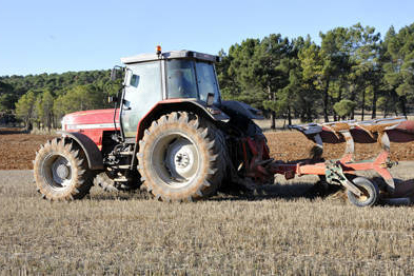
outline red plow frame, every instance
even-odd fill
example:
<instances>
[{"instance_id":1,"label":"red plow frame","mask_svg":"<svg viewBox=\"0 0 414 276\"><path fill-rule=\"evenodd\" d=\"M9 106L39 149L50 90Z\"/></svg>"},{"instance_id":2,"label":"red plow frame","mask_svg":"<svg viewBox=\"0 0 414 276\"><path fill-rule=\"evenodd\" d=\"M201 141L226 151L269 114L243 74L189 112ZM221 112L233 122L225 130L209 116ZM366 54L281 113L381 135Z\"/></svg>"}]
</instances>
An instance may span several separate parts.
<instances>
[{"instance_id":1,"label":"red plow frame","mask_svg":"<svg viewBox=\"0 0 414 276\"><path fill-rule=\"evenodd\" d=\"M350 121L341 121L329 123L315 123L300 125L293 125L289 127L299 131L315 143L313 158L289 163L274 160L269 158L269 152L264 139L245 139L242 144L246 168L246 176L258 180L278 174L283 174L287 180L295 176L310 175L318 175L329 184L343 185L346 189L351 202L359 206L371 206L377 203L379 199L402 198L408 202L412 201L410 197L414 192L413 181L399 182L397 186L389 170L397 163L390 161L390 142L407 142L414 141L414 121L410 121L403 118L386 118L358 122L354 120ZM374 159L370 160L355 161L355 143L379 143L381 151ZM323 143L341 143L346 142L345 152L340 159L330 160L322 160ZM358 172L371 171L383 180L374 182L358 176ZM253 154L253 158L248 161L246 151L247 146Z\"/></svg>"}]
</instances>

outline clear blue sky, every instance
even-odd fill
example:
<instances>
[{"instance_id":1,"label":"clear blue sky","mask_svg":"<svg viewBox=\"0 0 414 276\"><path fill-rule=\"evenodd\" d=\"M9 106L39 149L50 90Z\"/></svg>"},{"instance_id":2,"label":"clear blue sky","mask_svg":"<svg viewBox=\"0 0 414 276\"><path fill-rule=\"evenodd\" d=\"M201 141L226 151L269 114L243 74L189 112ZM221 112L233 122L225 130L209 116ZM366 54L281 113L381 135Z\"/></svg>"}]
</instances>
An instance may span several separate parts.
<instances>
[{"instance_id":1,"label":"clear blue sky","mask_svg":"<svg viewBox=\"0 0 414 276\"><path fill-rule=\"evenodd\" d=\"M279 33L290 38L309 35L319 43L319 31L324 32L338 26L348 27L358 22L367 25L373 26L384 35L392 24L397 30L414 22L414 1L404 0L387 1L383 0L349 0L345 1L325 0L244 1L228 1L224 0L194 1L175 0L167 1L127 0L123 1L107 0L48 0L0 0L0 75L21 75L111 68L114 64L120 64L119 58L146 52L153 52L157 44L161 44L164 50L190 49L215 54L222 48L227 51L230 46L247 38L262 38L271 33Z\"/></svg>"}]
</instances>

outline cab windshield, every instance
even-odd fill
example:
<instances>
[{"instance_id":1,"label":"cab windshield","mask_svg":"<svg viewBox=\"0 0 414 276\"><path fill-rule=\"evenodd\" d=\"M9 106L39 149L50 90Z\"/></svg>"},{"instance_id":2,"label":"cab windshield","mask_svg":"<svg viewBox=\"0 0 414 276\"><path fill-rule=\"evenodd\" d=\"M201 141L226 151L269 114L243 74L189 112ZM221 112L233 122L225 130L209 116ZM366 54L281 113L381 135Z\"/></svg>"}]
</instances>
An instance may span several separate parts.
<instances>
[{"instance_id":1,"label":"cab windshield","mask_svg":"<svg viewBox=\"0 0 414 276\"><path fill-rule=\"evenodd\" d=\"M168 98L197 98L205 102L209 93L214 94L216 103L219 98L218 86L213 63L182 59L173 59L171 60L167 60L167 82Z\"/></svg>"}]
</instances>

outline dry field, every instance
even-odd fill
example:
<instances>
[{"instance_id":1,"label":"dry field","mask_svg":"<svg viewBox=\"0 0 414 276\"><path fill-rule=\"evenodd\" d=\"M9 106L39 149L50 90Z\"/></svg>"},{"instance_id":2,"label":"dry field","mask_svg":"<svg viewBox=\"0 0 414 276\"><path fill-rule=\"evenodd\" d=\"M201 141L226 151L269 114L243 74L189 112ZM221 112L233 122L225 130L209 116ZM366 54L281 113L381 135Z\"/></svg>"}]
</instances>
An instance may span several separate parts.
<instances>
[{"instance_id":1,"label":"dry field","mask_svg":"<svg viewBox=\"0 0 414 276\"><path fill-rule=\"evenodd\" d=\"M36 192L31 170L3 170L5 169L29 169L37 147L49 137L44 136L4 133L0 137L0 196L0 275L63 274L97 274L200 275L204 274L223 275L414 275L414 213L411 207L398 207L380 206L372 208L357 208L340 199L328 198L308 199L305 195L317 179L310 177L286 181L278 179L278 184L271 188L271 192L279 196L250 198L221 195L206 201L194 203L162 203L148 198L145 194L107 193L93 187L90 197L74 202L49 202L40 199ZM298 133L292 132L267 133L273 157L287 161L306 157L312 144ZM412 159L413 145L394 145L396 156L401 159ZM339 156L342 152L341 146L326 149L326 157ZM362 158L371 154L372 149L363 146L359 149Z\"/></svg>"},{"instance_id":2,"label":"dry field","mask_svg":"<svg viewBox=\"0 0 414 276\"><path fill-rule=\"evenodd\" d=\"M300 191L306 190L310 184L294 182L276 186L280 193L291 197L250 199L219 196L210 200L196 203L170 204L140 198L139 194L132 195L103 193L97 189L93 190L90 197L81 201L66 203L40 200L35 191L30 171L1 171L0 178L0 275L35 274L98 274L199 275L203 274L228 275L414 275L412 260L414 256L414 214L411 207L393 207L357 208L339 200L318 199L313 201L300 197Z\"/></svg>"}]
</instances>

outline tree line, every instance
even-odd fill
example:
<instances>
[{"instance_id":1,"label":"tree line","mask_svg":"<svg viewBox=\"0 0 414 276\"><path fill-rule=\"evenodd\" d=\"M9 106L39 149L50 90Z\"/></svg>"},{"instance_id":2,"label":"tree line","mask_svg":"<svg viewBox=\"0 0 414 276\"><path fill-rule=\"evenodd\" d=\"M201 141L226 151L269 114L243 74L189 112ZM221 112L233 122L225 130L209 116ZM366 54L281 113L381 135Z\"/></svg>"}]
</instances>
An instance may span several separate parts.
<instances>
[{"instance_id":1,"label":"tree line","mask_svg":"<svg viewBox=\"0 0 414 276\"><path fill-rule=\"evenodd\" d=\"M382 111L384 116L393 115L406 115L413 108L414 88L414 23L397 31L391 26L384 38L372 27L357 24L349 28L339 27L320 34L321 44L317 44L309 37L299 37L291 40L278 34L272 34L262 39L247 39L230 47L228 53L220 52L223 62L218 65L218 74L222 93L224 98L243 101L268 112L272 119L272 128L276 127L274 121L275 117L285 117L291 125L292 118L299 118L303 121L311 121L321 116L328 122L332 115L334 120L347 117L354 119L356 109L360 111L362 119L377 117L378 110Z\"/></svg>"},{"instance_id":2,"label":"tree line","mask_svg":"<svg viewBox=\"0 0 414 276\"><path fill-rule=\"evenodd\" d=\"M60 127L60 120L65 114L77 111L93 109L107 108L112 106L107 103L107 98L116 94L120 84L115 83L110 80L110 70L97 70L95 71L71 72L60 74L48 74L21 76L8 76L0 78L0 112L3 114L16 114L20 120L24 122L25 126L30 129L34 126L38 128L56 128Z\"/></svg>"},{"instance_id":3,"label":"tree line","mask_svg":"<svg viewBox=\"0 0 414 276\"><path fill-rule=\"evenodd\" d=\"M264 111L272 120L272 129L276 118L286 118L290 125L294 117L306 122L321 117L326 121L347 118L353 119L357 111L363 119L377 117L380 111L383 116L396 115L407 115L413 109L414 87L414 24L401 28L398 32L391 26L383 38L373 27L357 24L350 27L338 27L320 34L320 44L315 43L310 36L290 39L279 34L271 34L261 39L249 38L231 46L226 54L222 49L219 54L223 59L217 66L217 72L223 99L239 100L250 104ZM60 120L64 114L75 111L110 107L106 101L107 96L116 94L119 84L111 82L109 69L99 71L71 72L60 74L49 74L0 77L0 112L16 114L28 126L34 125L47 128L58 127Z\"/></svg>"}]
</instances>

